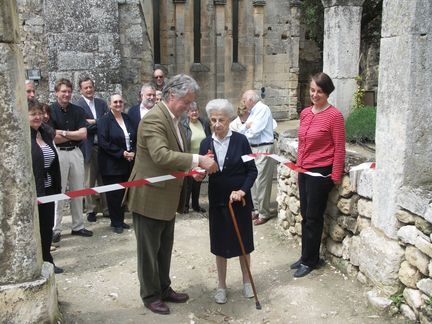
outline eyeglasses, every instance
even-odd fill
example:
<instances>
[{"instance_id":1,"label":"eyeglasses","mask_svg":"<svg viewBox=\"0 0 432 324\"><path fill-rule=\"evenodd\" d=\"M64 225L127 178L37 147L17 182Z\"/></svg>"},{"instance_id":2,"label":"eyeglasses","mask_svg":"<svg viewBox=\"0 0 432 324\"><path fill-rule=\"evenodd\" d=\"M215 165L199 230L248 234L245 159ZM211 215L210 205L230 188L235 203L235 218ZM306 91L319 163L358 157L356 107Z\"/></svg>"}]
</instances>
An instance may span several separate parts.
<instances>
[{"instance_id":1,"label":"eyeglasses","mask_svg":"<svg viewBox=\"0 0 432 324\"><path fill-rule=\"evenodd\" d=\"M163 76L154 76L155 79L162 79L165 77Z\"/></svg>"}]
</instances>

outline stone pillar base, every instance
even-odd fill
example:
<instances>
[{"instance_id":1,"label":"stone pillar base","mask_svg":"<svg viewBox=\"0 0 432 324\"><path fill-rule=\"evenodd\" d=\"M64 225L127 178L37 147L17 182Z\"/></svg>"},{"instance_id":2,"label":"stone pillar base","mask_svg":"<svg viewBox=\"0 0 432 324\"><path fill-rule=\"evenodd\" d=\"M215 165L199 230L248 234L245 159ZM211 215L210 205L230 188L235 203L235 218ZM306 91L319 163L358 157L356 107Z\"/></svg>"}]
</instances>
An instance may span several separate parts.
<instances>
[{"instance_id":1,"label":"stone pillar base","mask_svg":"<svg viewBox=\"0 0 432 324\"><path fill-rule=\"evenodd\" d=\"M42 267L41 276L34 281L7 285L0 285L0 303L1 307L0 318L0 323L55 323L60 316L58 305L57 292L54 273L54 269L52 264L45 262Z\"/></svg>"}]
</instances>

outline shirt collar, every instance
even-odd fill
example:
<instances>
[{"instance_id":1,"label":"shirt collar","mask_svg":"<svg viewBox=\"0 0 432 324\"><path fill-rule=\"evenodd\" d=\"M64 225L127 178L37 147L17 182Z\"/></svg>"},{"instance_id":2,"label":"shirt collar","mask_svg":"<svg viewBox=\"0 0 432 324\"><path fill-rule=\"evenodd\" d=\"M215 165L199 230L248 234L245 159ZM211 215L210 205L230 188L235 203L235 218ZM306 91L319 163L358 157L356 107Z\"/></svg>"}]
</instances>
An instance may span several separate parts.
<instances>
[{"instance_id":1,"label":"shirt collar","mask_svg":"<svg viewBox=\"0 0 432 324\"><path fill-rule=\"evenodd\" d=\"M231 137L232 133L231 129L229 129L227 134L226 135L222 140L218 139L216 135L215 134L214 132L212 135L213 140L217 141L217 142L221 143L225 141Z\"/></svg>"},{"instance_id":2,"label":"shirt collar","mask_svg":"<svg viewBox=\"0 0 432 324\"><path fill-rule=\"evenodd\" d=\"M94 103L94 99L90 100L84 96L82 96L86 102L87 104L87 106L88 104L90 108L90 103Z\"/></svg>"}]
</instances>

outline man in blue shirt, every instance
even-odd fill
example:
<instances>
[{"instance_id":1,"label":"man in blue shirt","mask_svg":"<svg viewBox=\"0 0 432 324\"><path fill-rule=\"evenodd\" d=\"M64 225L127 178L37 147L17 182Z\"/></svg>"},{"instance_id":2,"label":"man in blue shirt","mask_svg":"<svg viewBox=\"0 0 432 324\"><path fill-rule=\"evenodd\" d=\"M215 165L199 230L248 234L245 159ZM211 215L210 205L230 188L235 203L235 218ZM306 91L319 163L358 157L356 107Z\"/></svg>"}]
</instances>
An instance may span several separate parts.
<instances>
[{"instance_id":1,"label":"man in blue shirt","mask_svg":"<svg viewBox=\"0 0 432 324\"><path fill-rule=\"evenodd\" d=\"M273 153L274 149L273 120L270 108L261 101L259 95L253 90L247 90L242 97L242 105L244 105L249 113L249 116L244 124L239 128L239 132L245 135L248 139L253 153ZM271 218L270 209L270 200L272 185L273 173L275 162L271 159L264 156L260 156L255 159L256 166L258 170L258 176L251 190L254 207L252 216L255 220L255 225L260 225L265 223Z\"/></svg>"}]
</instances>

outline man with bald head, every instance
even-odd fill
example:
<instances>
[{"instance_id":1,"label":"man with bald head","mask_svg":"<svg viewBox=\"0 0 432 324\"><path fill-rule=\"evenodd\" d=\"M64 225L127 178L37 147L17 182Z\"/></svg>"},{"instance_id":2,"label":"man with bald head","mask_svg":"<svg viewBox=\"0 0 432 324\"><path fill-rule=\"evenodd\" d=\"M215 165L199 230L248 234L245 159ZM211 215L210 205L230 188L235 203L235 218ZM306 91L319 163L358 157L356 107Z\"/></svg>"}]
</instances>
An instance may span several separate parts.
<instances>
[{"instance_id":1,"label":"man with bald head","mask_svg":"<svg viewBox=\"0 0 432 324\"><path fill-rule=\"evenodd\" d=\"M156 90L162 91L164 86L165 86L165 74L163 70L158 68L159 69L155 69L154 72L153 79L154 77L154 83Z\"/></svg>"},{"instance_id":2,"label":"man with bald head","mask_svg":"<svg viewBox=\"0 0 432 324\"><path fill-rule=\"evenodd\" d=\"M242 97L241 104L245 106L249 115L245 123L239 127L239 132L245 135L248 139L253 153L274 153L274 148L273 143L274 139L273 130L273 120L270 108L261 101L259 96L255 90L247 90ZM255 221L254 225L260 225L265 223L271 218L270 209L270 198L271 194L274 165L274 161L268 157L262 156L258 156L255 160L256 166L258 170L258 175L254 184L251 190L254 208L252 216Z\"/></svg>"}]
</instances>

